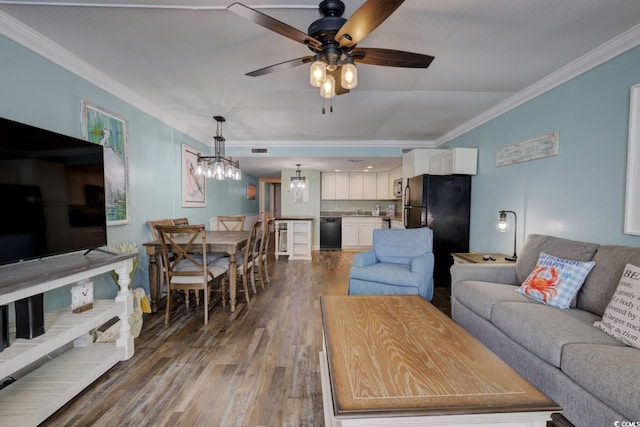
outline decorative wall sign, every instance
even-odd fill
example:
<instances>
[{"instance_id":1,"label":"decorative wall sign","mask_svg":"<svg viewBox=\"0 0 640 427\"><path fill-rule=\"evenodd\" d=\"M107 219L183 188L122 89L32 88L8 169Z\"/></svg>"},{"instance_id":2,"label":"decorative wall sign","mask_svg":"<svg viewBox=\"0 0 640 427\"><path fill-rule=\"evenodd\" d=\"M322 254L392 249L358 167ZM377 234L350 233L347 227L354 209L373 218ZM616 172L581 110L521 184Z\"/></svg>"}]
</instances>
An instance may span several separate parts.
<instances>
[{"instance_id":1,"label":"decorative wall sign","mask_svg":"<svg viewBox=\"0 0 640 427\"><path fill-rule=\"evenodd\" d=\"M625 218L624 233L629 234L640 235L640 84L631 87L628 146L625 210Z\"/></svg>"},{"instance_id":2,"label":"decorative wall sign","mask_svg":"<svg viewBox=\"0 0 640 427\"><path fill-rule=\"evenodd\" d=\"M104 148L105 200L108 226L126 224L130 222L128 178L128 125L126 120L119 116L91 104L83 100L81 106L82 138L92 143L101 144Z\"/></svg>"},{"instance_id":3,"label":"decorative wall sign","mask_svg":"<svg viewBox=\"0 0 640 427\"><path fill-rule=\"evenodd\" d=\"M558 154L559 136L557 131L549 134L544 135L508 146L496 149L496 166L498 167L531 160L553 156Z\"/></svg>"},{"instance_id":4,"label":"decorative wall sign","mask_svg":"<svg viewBox=\"0 0 640 427\"><path fill-rule=\"evenodd\" d=\"M202 153L185 144L182 144L182 207L206 207L206 179L205 175L198 175L196 171L198 155Z\"/></svg>"}]
</instances>

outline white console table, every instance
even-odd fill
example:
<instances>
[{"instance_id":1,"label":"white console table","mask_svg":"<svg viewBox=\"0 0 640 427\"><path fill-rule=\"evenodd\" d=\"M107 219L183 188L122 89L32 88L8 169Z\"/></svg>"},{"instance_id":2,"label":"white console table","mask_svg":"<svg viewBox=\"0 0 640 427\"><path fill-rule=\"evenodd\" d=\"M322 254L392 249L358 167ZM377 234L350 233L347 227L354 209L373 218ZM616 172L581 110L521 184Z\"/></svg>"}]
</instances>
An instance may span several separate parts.
<instances>
[{"instance_id":1,"label":"white console table","mask_svg":"<svg viewBox=\"0 0 640 427\"><path fill-rule=\"evenodd\" d=\"M288 255L290 260L311 260L311 247L312 225L313 218L309 217L285 217L275 219L275 253L276 261L282 255Z\"/></svg>"},{"instance_id":2,"label":"white console table","mask_svg":"<svg viewBox=\"0 0 640 427\"><path fill-rule=\"evenodd\" d=\"M6 305L12 302L58 288L114 270L118 273L120 290L115 300L94 300L93 308L82 313L72 313L71 308L67 307L45 314L45 333L32 339L20 339L10 336L10 346L0 353L0 380L39 361L50 353L67 346L75 340L117 316L122 320L118 338L115 343L100 343L78 344L17 380L0 391L0 423L4 425L37 426L117 363L132 357L134 353L134 341L131 335L128 319L133 310L133 298L129 286L129 273L132 269L134 254L106 254L94 251L86 255L74 253L14 264L0 267L0 305Z\"/></svg>"}]
</instances>

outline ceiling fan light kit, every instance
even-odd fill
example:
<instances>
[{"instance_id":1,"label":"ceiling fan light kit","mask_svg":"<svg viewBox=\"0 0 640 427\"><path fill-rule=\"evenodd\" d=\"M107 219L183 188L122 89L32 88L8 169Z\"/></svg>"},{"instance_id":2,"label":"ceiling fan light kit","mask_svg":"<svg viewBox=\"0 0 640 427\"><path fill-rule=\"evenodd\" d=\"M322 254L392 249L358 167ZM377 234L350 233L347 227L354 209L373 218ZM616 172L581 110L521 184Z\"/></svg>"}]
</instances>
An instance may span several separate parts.
<instances>
[{"instance_id":1,"label":"ceiling fan light kit","mask_svg":"<svg viewBox=\"0 0 640 427\"><path fill-rule=\"evenodd\" d=\"M261 26L307 46L314 55L290 60L247 73L248 76L254 77L286 69L311 62L309 79L311 86L320 88L320 94L323 99L330 99L348 92L356 87L358 82L356 62L372 65L411 68L427 68L433 60L433 56L389 49L371 48L359 48L355 46L383 22L402 4L405 0L367 0L352 15L349 19L341 18L346 8L341 0L323 0L319 5L319 10L322 16L310 25L306 34L299 30L258 11L240 3L235 3L227 7L230 11Z\"/></svg>"}]
</instances>

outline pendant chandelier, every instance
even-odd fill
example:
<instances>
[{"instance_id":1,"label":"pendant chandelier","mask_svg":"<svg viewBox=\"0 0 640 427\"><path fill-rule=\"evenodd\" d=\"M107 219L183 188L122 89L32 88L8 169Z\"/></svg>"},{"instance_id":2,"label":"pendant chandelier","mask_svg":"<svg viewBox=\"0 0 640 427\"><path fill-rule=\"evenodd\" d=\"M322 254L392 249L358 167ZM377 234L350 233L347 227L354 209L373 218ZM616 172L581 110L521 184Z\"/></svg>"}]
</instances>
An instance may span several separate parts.
<instances>
[{"instance_id":1,"label":"pendant chandelier","mask_svg":"<svg viewBox=\"0 0 640 427\"><path fill-rule=\"evenodd\" d=\"M301 177L301 172L300 168L301 164L296 164L297 168L296 172L296 176L292 177L291 176L290 188L293 189L304 189L306 185L306 177L302 176Z\"/></svg>"},{"instance_id":2,"label":"pendant chandelier","mask_svg":"<svg viewBox=\"0 0 640 427\"><path fill-rule=\"evenodd\" d=\"M226 121L224 117L220 116L213 116L217 123L216 130L216 136L214 137L215 147L215 156L204 156L198 155L196 173L201 176L203 175L209 178L213 178L217 180L223 180L228 179L237 180L241 180L241 171L239 165L239 161L233 161L231 157L225 157L225 139L222 135L222 124Z\"/></svg>"}]
</instances>

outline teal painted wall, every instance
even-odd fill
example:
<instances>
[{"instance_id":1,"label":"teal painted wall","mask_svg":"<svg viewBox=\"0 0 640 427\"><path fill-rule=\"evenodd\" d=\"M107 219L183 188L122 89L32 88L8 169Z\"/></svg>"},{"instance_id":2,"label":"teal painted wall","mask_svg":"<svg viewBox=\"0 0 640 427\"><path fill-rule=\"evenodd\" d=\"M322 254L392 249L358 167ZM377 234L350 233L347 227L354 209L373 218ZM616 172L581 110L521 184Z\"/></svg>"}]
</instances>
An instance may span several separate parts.
<instances>
[{"instance_id":1,"label":"teal painted wall","mask_svg":"<svg viewBox=\"0 0 640 427\"><path fill-rule=\"evenodd\" d=\"M149 240L150 236L146 221L164 218L188 217L193 224L202 223L209 227L209 218L225 214L246 214L257 213L259 209L258 200L246 201L246 184L250 182L257 186L259 180L244 173L242 181L234 182L221 182L210 180L207 184L207 208L181 208L181 146L185 143L205 153L210 153L211 149L114 96L80 78L5 37L0 37L0 116L75 137L81 138L80 103L85 100L125 118L129 126L129 143L128 147L131 223L126 225L107 227L109 245L124 241L135 242L140 248L141 262L134 278L133 287L143 286L148 291L148 261L141 244ZM70 303L69 290L62 289L46 295L47 309ZM94 280L98 284L108 282L104 287L96 286L97 297L115 295L116 286L108 274ZM212 121L212 133L216 127Z\"/></svg>"},{"instance_id":2,"label":"teal painted wall","mask_svg":"<svg viewBox=\"0 0 640 427\"><path fill-rule=\"evenodd\" d=\"M640 237L623 234L630 87L640 82L640 48L635 48L565 83L449 142L446 147L479 147L478 174L472 180L471 230L470 249L479 252L490 251L510 253L513 247L513 234L496 232L498 209L513 210L518 214L518 248L526 235L532 233L549 234L571 239L635 246L640 246ZM496 149L549 133L559 131L559 152L557 156L500 167L495 166Z\"/></svg>"}]
</instances>

